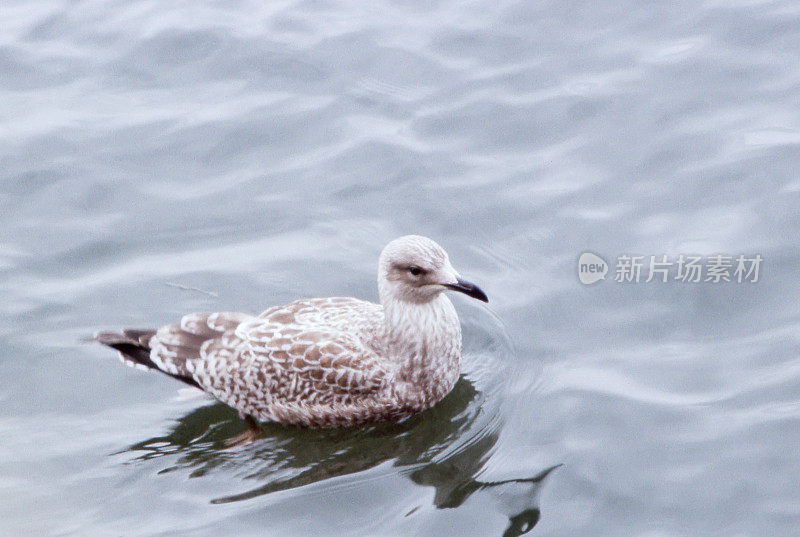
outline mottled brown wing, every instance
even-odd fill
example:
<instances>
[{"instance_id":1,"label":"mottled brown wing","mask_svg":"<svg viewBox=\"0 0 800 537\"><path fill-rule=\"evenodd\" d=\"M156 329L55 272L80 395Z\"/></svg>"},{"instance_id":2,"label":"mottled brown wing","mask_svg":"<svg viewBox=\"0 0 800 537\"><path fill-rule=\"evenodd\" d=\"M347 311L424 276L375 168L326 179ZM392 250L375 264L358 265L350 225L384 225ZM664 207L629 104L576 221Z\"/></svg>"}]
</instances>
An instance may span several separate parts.
<instances>
[{"instance_id":1,"label":"mottled brown wing","mask_svg":"<svg viewBox=\"0 0 800 537\"><path fill-rule=\"evenodd\" d=\"M209 361L209 351L214 348L219 357L225 348L230 353L241 343L234 336L236 327L244 321L254 318L249 315L236 312L220 312L216 313L197 313L185 315L179 324L166 325L160 328L148 342L150 349L150 359L158 368L170 374L193 377L202 385L197 375L200 363Z\"/></svg>"},{"instance_id":2,"label":"mottled brown wing","mask_svg":"<svg viewBox=\"0 0 800 537\"><path fill-rule=\"evenodd\" d=\"M245 323L238 332L239 337L243 336L252 359L252 367L270 377L272 388L280 391L285 398L294 398L301 390L300 384L312 384L316 392L330 391L337 393L371 393L380 388L385 374L375 355L355 338L346 333L333 332L325 330L305 331L295 334L275 333L271 326L258 323Z\"/></svg>"},{"instance_id":3,"label":"mottled brown wing","mask_svg":"<svg viewBox=\"0 0 800 537\"><path fill-rule=\"evenodd\" d=\"M167 372L191 377L204 389L220 400L245 413L264 419L275 419L279 410L306 408L310 405L350 405L380 390L387 376L378 357L368 344L370 333L381 321L380 306L353 299L314 299L269 309L258 318L236 313L194 314L185 316L180 324L164 326L151 339L151 360L161 369ZM338 322L346 316L349 323Z\"/></svg>"},{"instance_id":4,"label":"mottled brown wing","mask_svg":"<svg viewBox=\"0 0 800 537\"><path fill-rule=\"evenodd\" d=\"M242 356L245 372L242 378L254 393L264 394L261 404L312 404L351 403L360 397L380 390L386 378L386 372L376 354L366 346L358 331L348 330L353 327L344 326L338 331L335 324L331 326L329 318L317 318L313 310L320 310L323 317L326 303L317 300L296 302L283 307L270 309L258 318L243 322L236 330L236 336L245 343L247 356Z\"/></svg>"}]
</instances>

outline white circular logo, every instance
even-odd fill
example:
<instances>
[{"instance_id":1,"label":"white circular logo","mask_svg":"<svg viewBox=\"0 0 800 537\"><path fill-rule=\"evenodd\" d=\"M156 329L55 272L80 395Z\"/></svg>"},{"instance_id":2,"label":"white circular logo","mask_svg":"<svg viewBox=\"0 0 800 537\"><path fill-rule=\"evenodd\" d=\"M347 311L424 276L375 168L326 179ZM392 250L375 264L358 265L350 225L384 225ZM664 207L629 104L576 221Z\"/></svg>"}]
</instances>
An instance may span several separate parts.
<instances>
[{"instance_id":1,"label":"white circular logo","mask_svg":"<svg viewBox=\"0 0 800 537\"><path fill-rule=\"evenodd\" d=\"M578 276L581 283L587 285L592 284L604 279L608 271L608 265L605 260L597 255L590 252L585 252L580 255L578 262Z\"/></svg>"}]
</instances>

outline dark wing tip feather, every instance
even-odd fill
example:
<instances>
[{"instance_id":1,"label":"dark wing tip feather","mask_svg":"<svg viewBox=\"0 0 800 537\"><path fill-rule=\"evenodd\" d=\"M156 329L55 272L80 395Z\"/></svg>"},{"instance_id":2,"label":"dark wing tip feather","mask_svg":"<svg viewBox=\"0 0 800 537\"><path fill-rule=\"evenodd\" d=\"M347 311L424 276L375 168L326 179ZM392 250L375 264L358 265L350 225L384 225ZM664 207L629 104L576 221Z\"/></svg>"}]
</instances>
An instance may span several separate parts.
<instances>
[{"instance_id":1,"label":"dark wing tip feather","mask_svg":"<svg viewBox=\"0 0 800 537\"><path fill-rule=\"evenodd\" d=\"M192 378L173 374L163 370L151 360L149 341L156 334L156 330L125 329L121 333L109 332L100 332L95 335L94 340L100 343L116 350L122 355L123 361L133 363L128 365L138 364L150 369L157 370L184 382L192 386L200 388L199 384Z\"/></svg>"},{"instance_id":2,"label":"dark wing tip feather","mask_svg":"<svg viewBox=\"0 0 800 537\"><path fill-rule=\"evenodd\" d=\"M95 341L119 351L125 358L129 359L138 364L144 365L145 367L157 369L155 365L150 359L150 350L148 345L142 342L141 334L148 331L141 331L123 330L122 333L110 332L101 332L95 335ZM149 331L151 335L155 333L154 331Z\"/></svg>"}]
</instances>

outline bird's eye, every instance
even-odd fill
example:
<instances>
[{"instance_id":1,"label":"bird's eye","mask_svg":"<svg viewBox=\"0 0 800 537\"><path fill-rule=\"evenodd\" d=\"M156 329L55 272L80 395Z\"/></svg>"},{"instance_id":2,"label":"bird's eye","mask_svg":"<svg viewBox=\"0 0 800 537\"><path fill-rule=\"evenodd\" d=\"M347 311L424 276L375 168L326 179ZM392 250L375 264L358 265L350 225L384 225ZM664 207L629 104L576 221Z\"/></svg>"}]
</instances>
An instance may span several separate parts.
<instances>
[{"instance_id":1,"label":"bird's eye","mask_svg":"<svg viewBox=\"0 0 800 537\"><path fill-rule=\"evenodd\" d=\"M415 266L410 266L409 268L408 266L408 271L414 276L418 276L422 274L424 270L420 268Z\"/></svg>"}]
</instances>

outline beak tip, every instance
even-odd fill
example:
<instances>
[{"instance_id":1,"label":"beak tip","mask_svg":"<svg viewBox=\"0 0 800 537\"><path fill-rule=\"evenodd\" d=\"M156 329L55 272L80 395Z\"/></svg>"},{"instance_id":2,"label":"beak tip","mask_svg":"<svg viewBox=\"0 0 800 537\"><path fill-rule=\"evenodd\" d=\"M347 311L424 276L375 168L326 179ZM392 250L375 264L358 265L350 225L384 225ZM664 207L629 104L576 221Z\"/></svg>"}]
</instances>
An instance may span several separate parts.
<instances>
[{"instance_id":1,"label":"beak tip","mask_svg":"<svg viewBox=\"0 0 800 537\"><path fill-rule=\"evenodd\" d=\"M487 304L489 301L487 296L479 287L472 283L459 278L455 284L447 284L446 287L458 291Z\"/></svg>"}]
</instances>

